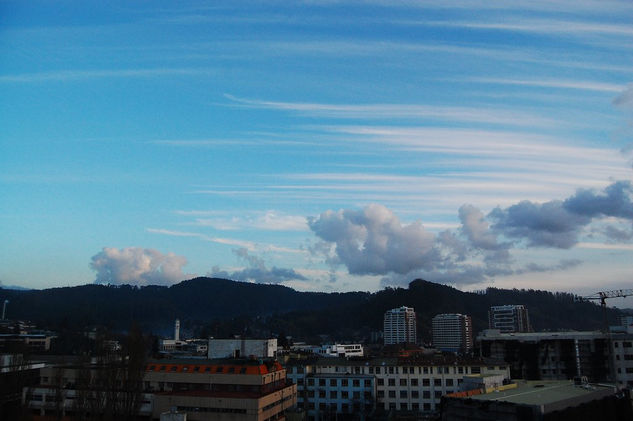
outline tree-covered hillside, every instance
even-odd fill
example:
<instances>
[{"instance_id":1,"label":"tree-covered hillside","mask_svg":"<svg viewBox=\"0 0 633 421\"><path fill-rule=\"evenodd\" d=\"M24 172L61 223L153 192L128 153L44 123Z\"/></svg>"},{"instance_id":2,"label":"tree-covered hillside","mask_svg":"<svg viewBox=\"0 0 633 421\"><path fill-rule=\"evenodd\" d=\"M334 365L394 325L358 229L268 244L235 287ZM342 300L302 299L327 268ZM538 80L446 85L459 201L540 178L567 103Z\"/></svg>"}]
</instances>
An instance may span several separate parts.
<instances>
[{"instance_id":1,"label":"tree-covered hillside","mask_svg":"<svg viewBox=\"0 0 633 421\"><path fill-rule=\"evenodd\" d=\"M180 318L183 324L205 325L215 324L215 334L238 334L249 328L254 332L280 332L297 337L324 334L343 339L362 332L381 329L384 311L404 305L414 307L418 315L418 328L421 338L430 339L431 318L438 313L462 313L471 315L476 332L487 327L487 311L491 305L522 304L527 305L534 330L587 329L599 329L602 325L602 315L600 307L592 303L576 303L572 294L529 290L508 290L492 288L480 293L464 292L448 286L416 279L406 288L388 288L377 292L325 293L299 292L285 286L248 283L212 278L195 278L169 287L153 286L144 287L91 285L28 291L0 290L0 300L10 299L8 317L15 319L26 319L48 327L64 326L83 327L102 325L115 329L126 329L135 320L147 329L169 328L175 318ZM614 323L620 311L608 309L609 322ZM218 324L226 324L224 329L218 328Z\"/></svg>"}]
</instances>

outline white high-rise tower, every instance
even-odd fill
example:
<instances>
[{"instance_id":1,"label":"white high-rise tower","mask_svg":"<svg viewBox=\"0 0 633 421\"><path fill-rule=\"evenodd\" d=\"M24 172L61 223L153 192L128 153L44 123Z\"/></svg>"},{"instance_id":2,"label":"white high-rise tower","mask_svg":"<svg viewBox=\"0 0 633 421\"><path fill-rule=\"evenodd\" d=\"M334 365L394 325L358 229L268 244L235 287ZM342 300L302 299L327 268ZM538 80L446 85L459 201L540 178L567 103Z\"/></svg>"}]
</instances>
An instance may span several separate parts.
<instances>
[{"instance_id":1,"label":"white high-rise tower","mask_svg":"<svg viewBox=\"0 0 633 421\"><path fill-rule=\"evenodd\" d=\"M416 343L416 315L414 309L404 306L399 308L388 310L384 316L384 344L387 345L403 343Z\"/></svg>"}]
</instances>

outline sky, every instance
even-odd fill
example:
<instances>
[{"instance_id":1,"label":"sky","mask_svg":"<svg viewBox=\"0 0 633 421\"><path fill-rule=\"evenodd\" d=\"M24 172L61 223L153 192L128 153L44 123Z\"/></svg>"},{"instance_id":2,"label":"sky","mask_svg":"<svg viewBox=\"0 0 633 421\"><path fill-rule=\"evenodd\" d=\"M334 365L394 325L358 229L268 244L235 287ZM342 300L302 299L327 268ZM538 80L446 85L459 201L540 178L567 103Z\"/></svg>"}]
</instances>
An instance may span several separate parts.
<instances>
[{"instance_id":1,"label":"sky","mask_svg":"<svg viewBox=\"0 0 633 421\"><path fill-rule=\"evenodd\" d=\"M145 1L0 1L0 283L37 289L95 283L168 285L196 276L216 276L252 282L278 283L304 291L375 291L387 286L405 286L416 277L473 291L489 287L542 289L583 294L633 287L633 25L633 4L629 1L304 1Z\"/></svg>"}]
</instances>

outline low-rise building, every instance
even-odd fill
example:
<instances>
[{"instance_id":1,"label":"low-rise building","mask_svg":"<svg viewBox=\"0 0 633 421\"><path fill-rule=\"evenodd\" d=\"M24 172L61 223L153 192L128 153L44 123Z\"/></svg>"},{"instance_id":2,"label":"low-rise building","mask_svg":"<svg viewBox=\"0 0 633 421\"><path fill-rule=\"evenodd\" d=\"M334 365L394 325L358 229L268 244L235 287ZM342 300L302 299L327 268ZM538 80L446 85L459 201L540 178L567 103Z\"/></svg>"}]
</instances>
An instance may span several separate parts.
<instances>
[{"instance_id":1,"label":"low-rise building","mask_svg":"<svg viewBox=\"0 0 633 421\"><path fill-rule=\"evenodd\" d=\"M287 380L286 371L278 362L240 359L224 360L152 360L138 376L138 383L129 383L131 373L126 374L124 365L96 365L92 364L50 366L42 369L38 386L23 389L23 400L36 420L54 416L59 417L98 413L125 414L131 411L142 419L159 419L161 415L173 408L178 412L185 414L188 421L260 421L284 419L285 411L295 406L297 397L296 386Z\"/></svg>"},{"instance_id":2,"label":"low-rise building","mask_svg":"<svg viewBox=\"0 0 633 421\"><path fill-rule=\"evenodd\" d=\"M417 413L430 413L438 411L441 398L445 394L459 391L465 376L482 374L489 375L499 375L504 379L509 379L509 368L505 363L487 362L479 359L458 357L454 355L432 355L423 357L409 359L395 358L353 359L332 358L313 360L299 360L288 363L288 377L298 385L298 405L308 411L313 410L314 414L309 414L309 421L317 421L323 417L321 403L325 404L325 413L332 413L335 407L328 407L327 402L307 393L309 389L308 380L319 381L327 398L328 378L322 376L368 376L358 379L360 387L360 381L374 379L377 410Z\"/></svg>"},{"instance_id":3,"label":"low-rise building","mask_svg":"<svg viewBox=\"0 0 633 421\"><path fill-rule=\"evenodd\" d=\"M208 359L221 358L238 358L240 357L273 358L277 355L277 338L265 339L246 339L242 338L234 339L212 339L208 340Z\"/></svg>"},{"instance_id":4,"label":"low-rise building","mask_svg":"<svg viewBox=\"0 0 633 421\"><path fill-rule=\"evenodd\" d=\"M362 344L339 344L315 346L315 345L300 344L291 348L295 351L299 351L310 352L319 356L326 357L341 357L345 358L352 357L364 357L364 349Z\"/></svg>"},{"instance_id":5,"label":"low-rise building","mask_svg":"<svg viewBox=\"0 0 633 421\"><path fill-rule=\"evenodd\" d=\"M462 421L466 420L489 421L542 421L577 420L618 420L633 419L633 412L626 392L619 392L612 386L601 384L586 384L567 381L522 381L496 389L491 393L482 390L476 393L448 395L442 399L442 421Z\"/></svg>"}]
</instances>

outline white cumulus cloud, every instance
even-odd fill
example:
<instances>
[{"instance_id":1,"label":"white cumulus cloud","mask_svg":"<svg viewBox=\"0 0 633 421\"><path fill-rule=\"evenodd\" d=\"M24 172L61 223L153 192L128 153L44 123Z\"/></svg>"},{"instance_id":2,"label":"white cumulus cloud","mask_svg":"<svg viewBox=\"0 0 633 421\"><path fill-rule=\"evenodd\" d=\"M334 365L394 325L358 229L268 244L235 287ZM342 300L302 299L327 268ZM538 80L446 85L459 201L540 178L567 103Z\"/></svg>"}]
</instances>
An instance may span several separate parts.
<instances>
[{"instance_id":1,"label":"white cumulus cloud","mask_svg":"<svg viewBox=\"0 0 633 421\"><path fill-rule=\"evenodd\" d=\"M92 257L90 267L97 272L95 283L118 285L122 284L143 285L169 285L194 276L190 274L183 273L182 268L187 264L187 260L184 256L180 256L173 253L164 254L154 249L148 249L137 247L128 247L123 249L104 247L101 251Z\"/></svg>"}]
</instances>

